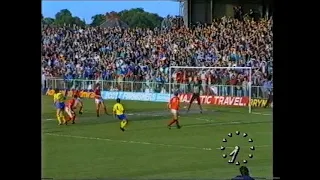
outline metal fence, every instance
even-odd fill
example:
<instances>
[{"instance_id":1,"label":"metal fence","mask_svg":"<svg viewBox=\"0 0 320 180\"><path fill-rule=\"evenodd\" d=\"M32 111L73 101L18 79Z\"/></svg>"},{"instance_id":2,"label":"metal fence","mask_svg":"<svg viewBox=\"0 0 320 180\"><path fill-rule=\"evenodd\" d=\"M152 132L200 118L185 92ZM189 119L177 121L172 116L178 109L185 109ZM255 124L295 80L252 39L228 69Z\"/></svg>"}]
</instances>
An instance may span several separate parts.
<instances>
[{"instance_id":1,"label":"metal fence","mask_svg":"<svg viewBox=\"0 0 320 180\"><path fill-rule=\"evenodd\" d=\"M99 80L79 80L81 79L75 80L67 81L63 79L58 79L52 78L46 80L45 84L45 88L62 89L75 89L77 88L83 90L89 90L93 89L94 84L99 82L102 86L102 90L115 91L138 92L146 92L169 93L169 83L156 82L148 81L143 82L133 81L121 81L113 80L115 81ZM245 86L219 85L211 85L203 84L203 89L201 93L204 95L211 95L212 93L211 89L214 87L215 95L222 96L248 96L249 90L249 86ZM262 86L251 86L251 98L268 98L268 90ZM191 85L189 84L175 83L177 84L171 83L171 89L179 89L180 92L186 93L191 92Z\"/></svg>"}]
</instances>

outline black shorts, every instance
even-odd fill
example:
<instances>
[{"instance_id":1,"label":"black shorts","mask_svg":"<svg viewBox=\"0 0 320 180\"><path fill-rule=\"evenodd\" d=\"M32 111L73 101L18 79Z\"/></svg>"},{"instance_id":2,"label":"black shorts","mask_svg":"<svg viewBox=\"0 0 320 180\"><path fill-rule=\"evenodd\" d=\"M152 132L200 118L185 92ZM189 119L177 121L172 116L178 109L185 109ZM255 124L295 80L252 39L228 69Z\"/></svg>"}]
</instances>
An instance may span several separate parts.
<instances>
[{"instance_id":1,"label":"black shorts","mask_svg":"<svg viewBox=\"0 0 320 180\"><path fill-rule=\"evenodd\" d=\"M197 100L197 103L200 104L200 94L198 93L193 93L191 98L190 103L193 103L194 100Z\"/></svg>"}]
</instances>

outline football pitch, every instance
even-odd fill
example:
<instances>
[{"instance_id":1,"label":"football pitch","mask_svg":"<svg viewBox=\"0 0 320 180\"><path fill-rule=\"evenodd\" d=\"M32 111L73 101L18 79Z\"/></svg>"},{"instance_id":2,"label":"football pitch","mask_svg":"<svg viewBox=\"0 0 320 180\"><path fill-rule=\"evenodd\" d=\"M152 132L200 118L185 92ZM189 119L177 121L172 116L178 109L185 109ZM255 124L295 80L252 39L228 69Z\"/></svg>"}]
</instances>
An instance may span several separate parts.
<instances>
[{"instance_id":1,"label":"football pitch","mask_svg":"<svg viewBox=\"0 0 320 180\"><path fill-rule=\"evenodd\" d=\"M119 130L119 121L112 116L103 115L98 118L95 114L94 99L84 99L84 114L79 116L76 124L58 126L55 116L55 110L50 96L43 96L42 101L42 178L67 179L125 178L146 178L150 179L169 178L179 179L184 178L203 178L230 179L239 173L239 167L243 165L248 166L253 177L272 177L272 110L259 108L253 110L254 114L248 114L248 107L235 108L204 106L204 113L200 114L196 103L191 107L191 111L187 115L182 108L180 120L182 129L173 128L169 130L166 126L171 117L165 103L160 103L133 101L123 101L129 121L127 131L123 132ZM240 162L240 166L228 163L229 157L235 146L240 146L239 153L235 160ZM110 113L115 100L106 100L105 102ZM223 154L227 154L229 156L223 159ZM247 133L248 137L243 137L243 133ZM232 133L232 137L228 137L228 133ZM221 146L227 147L221 151ZM235 131L241 132L238 136ZM224 137L228 142L223 142ZM250 137L254 142L249 142ZM242 160L247 160L246 165ZM255 149L251 150L252 145ZM250 153L253 157L249 158Z\"/></svg>"}]
</instances>

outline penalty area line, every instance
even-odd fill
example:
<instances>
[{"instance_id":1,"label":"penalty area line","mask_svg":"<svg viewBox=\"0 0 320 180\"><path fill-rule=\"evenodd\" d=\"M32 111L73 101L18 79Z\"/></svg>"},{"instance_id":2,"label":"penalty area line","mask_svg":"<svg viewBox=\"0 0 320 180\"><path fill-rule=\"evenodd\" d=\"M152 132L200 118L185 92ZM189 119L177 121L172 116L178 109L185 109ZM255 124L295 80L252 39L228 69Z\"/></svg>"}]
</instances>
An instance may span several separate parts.
<instances>
[{"instance_id":1,"label":"penalty area line","mask_svg":"<svg viewBox=\"0 0 320 180\"><path fill-rule=\"evenodd\" d=\"M103 141L116 142L132 144L151 145L156 146L169 147L187 149L195 149L207 151L218 150L220 150L220 148L211 148L205 147L205 148L190 146L172 145L169 144L155 143L148 142L134 141L118 140L106 138L91 137L83 136L79 136L69 135L50 133L44 133L44 135L54 136L72 138L82 139L93 140L98 140ZM270 147L271 145L260 145L254 147L260 148L258 147ZM233 147L224 147L230 149L235 148Z\"/></svg>"},{"instance_id":2,"label":"penalty area line","mask_svg":"<svg viewBox=\"0 0 320 180\"><path fill-rule=\"evenodd\" d=\"M48 133L44 133L44 135L57 136L61 137L74 138L81 139L94 140L107 141L112 142L116 142L132 144L152 145L155 146L172 147L188 149L194 149L210 151L214 149L210 148L205 148L189 146L174 145L158 143L145 142L135 141L118 140L106 138L91 137L83 136L66 135L62 134Z\"/></svg>"},{"instance_id":3,"label":"penalty area line","mask_svg":"<svg viewBox=\"0 0 320 180\"><path fill-rule=\"evenodd\" d=\"M251 114L260 115L267 116L271 116L273 114L266 113L252 112L251 113Z\"/></svg>"},{"instance_id":4,"label":"penalty area line","mask_svg":"<svg viewBox=\"0 0 320 180\"><path fill-rule=\"evenodd\" d=\"M42 119L46 121L52 121L56 119L54 119Z\"/></svg>"},{"instance_id":5,"label":"penalty area line","mask_svg":"<svg viewBox=\"0 0 320 180\"><path fill-rule=\"evenodd\" d=\"M267 113L253 112L249 113L248 111L248 115L252 114L255 115L269 116L273 115L271 114L273 113ZM232 111L234 110L230 111L232 113L244 113L241 111Z\"/></svg>"}]
</instances>

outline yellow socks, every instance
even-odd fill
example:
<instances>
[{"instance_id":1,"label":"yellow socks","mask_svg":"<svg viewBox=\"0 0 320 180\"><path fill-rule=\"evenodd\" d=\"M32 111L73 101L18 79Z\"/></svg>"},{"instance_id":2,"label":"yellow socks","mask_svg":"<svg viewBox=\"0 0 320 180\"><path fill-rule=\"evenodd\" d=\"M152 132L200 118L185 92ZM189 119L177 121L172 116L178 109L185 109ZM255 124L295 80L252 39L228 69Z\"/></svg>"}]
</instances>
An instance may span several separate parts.
<instances>
[{"instance_id":1,"label":"yellow socks","mask_svg":"<svg viewBox=\"0 0 320 180\"><path fill-rule=\"evenodd\" d=\"M120 126L122 128L124 128L126 126L127 122L128 121L121 121Z\"/></svg>"},{"instance_id":2,"label":"yellow socks","mask_svg":"<svg viewBox=\"0 0 320 180\"><path fill-rule=\"evenodd\" d=\"M57 115L57 119L59 123L60 124L61 124L61 120L60 115Z\"/></svg>"},{"instance_id":3,"label":"yellow socks","mask_svg":"<svg viewBox=\"0 0 320 180\"><path fill-rule=\"evenodd\" d=\"M61 119L63 123L66 123L66 120L64 115L60 115L60 119Z\"/></svg>"}]
</instances>

